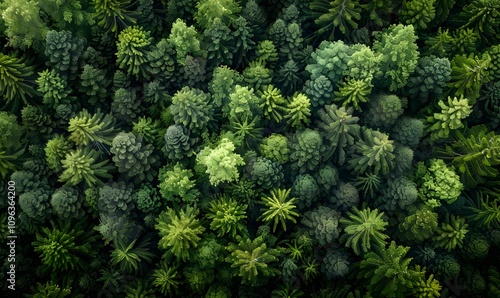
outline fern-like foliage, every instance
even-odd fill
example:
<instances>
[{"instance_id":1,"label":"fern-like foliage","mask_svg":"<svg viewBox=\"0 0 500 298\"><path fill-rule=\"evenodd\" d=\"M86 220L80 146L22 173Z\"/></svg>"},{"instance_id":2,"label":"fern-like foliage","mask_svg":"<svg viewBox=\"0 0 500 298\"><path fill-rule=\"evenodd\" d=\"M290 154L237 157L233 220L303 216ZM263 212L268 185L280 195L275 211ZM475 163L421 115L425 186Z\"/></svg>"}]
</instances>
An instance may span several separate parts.
<instances>
[{"instance_id":1,"label":"fern-like foliage","mask_svg":"<svg viewBox=\"0 0 500 298\"><path fill-rule=\"evenodd\" d=\"M464 6L462 12L458 14L457 18L462 26L461 28L470 28L479 33L486 43L490 43L495 40L498 40L498 29L500 25L500 21L498 17L500 14L500 4L498 1L486 0L474 0Z\"/></svg>"},{"instance_id":2,"label":"fern-like foliage","mask_svg":"<svg viewBox=\"0 0 500 298\"><path fill-rule=\"evenodd\" d=\"M465 135L461 132L456 130L453 135L454 142L450 146L446 146L446 149L442 153L449 157L453 157L452 164L457 169L462 181L468 190L480 184L486 182L486 177L496 177L499 173L497 167L500 163L500 135L496 135L495 132L488 132L487 127L483 125L476 126L466 131Z\"/></svg>"},{"instance_id":3,"label":"fern-like foliage","mask_svg":"<svg viewBox=\"0 0 500 298\"><path fill-rule=\"evenodd\" d=\"M95 241L99 238L95 233L86 231L83 222L78 222L75 227L71 227L69 222L59 225L51 222L52 227L43 227L40 233L37 233L36 240L32 244L34 247L35 252L39 252L43 264L53 271L58 271L79 270L87 268L91 260L97 255L97 251L93 246Z\"/></svg>"},{"instance_id":4,"label":"fern-like foliage","mask_svg":"<svg viewBox=\"0 0 500 298\"><path fill-rule=\"evenodd\" d=\"M154 270L152 274L153 280L153 286L159 288L159 291L164 295L173 295L176 291L180 284L179 277L180 279L180 275L176 267L170 266L163 260L160 264L159 268Z\"/></svg>"},{"instance_id":5,"label":"fern-like foliage","mask_svg":"<svg viewBox=\"0 0 500 298\"><path fill-rule=\"evenodd\" d=\"M432 274L426 279L421 279L414 287L412 291L414 296L417 298L436 298L441 297L441 291L442 287L438 280L434 278L434 274Z\"/></svg>"},{"instance_id":6,"label":"fern-like foliage","mask_svg":"<svg viewBox=\"0 0 500 298\"><path fill-rule=\"evenodd\" d=\"M230 254L225 260L226 262L230 263L232 268L238 268L239 272L238 274L242 279L242 283L246 283L255 284L258 276L272 276L280 274L280 270L270 266L279 259L278 258L282 253L284 249L276 248L270 248L267 243L264 242L264 236L260 236L252 240L248 238L245 240L241 239L238 244L230 243L226 248Z\"/></svg>"},{"instance_id":7,"label":"fern-like foliage","mask_svg":"<svg viewBox=\"0 0 500 298\"><path fill-rule=\"evenodd\" d=\"M491 199L486 194L486 198L481 197L479 201L479 206L467 207L473 214L472 214L466 218L478 224L479 226L488 228L492 227L496 229L500 229L500 201L497 199Z\"/></svg>"},{"instance_id":8,"label":"fern-like foliage","mask_svg":"<svg viewBox=\"0 0 500 298\"><path fill-rule=\"evenodd\" d=\"M146 76L146 71L147 51L148 51L152 41L149 31L144 31L142 27L134 26L132 27L128 27L121 31L118 37L117 46L117 63L120 69L126 70L129 75L133 75L137 78Z\"/></svg>"},{"instance_id":9,"label":"fern-like foliage","mask_svg":"<svg viewBox=\"0 0 500 298\"><path fill-rule=\"evenodd\" d=\"M6 178L9 172L16 170L19 166L19 157L21 157L24 152L24 149L22 149L18 151L13 153L5 151L6 150L0 151L0 174L2 178Z\"/></svg>"},{"instance_id":10,"label":"fern-like foliage","mask_svg":"<svg viewBox=\"0 0 500 298\"><path fill-rule=\"evenodd\" d=\"M46 282L48 283L44 284L37 283L36 292L30 297L37 298L48 298L46 297L55 298L63 298L69 296L71 293L71 287L64 287L61 289L60 285L55 284L52 282Z\"/></svg>"},{"instance_id":11,"label":"fern-like foliage","mask_svg":"<svg viewBox=\"0 0 500 298\"><path fill-rule=\"evenodd\" d=\"M383 232L388 224L381 217L385 214L382 212L379 213L378 209L371 210L370 208L360 210L354 207L351 212L347 212L348 218L341 218L340 221L344 228L345 234L340 237L341 242L346 242L345 245L352 248L355 254L359 255L362 253L366 253L371 250L372 245L380 247L384 247L386 243L386 239L390 237L386 235Z\"/></svg>"},{"instance_id":12,"label":"fern-like foliage","mask_svg":"<svg viewBox=\"0 0 500 298\"><path fill-rule=\"evenodd\" d=\"M270 84L263 90L258 90L257 95L261 98L261 102L260 107L263 111L265 117L268 119L272 118L279 123L283 118L283 113L285 113L287 108L286 107L287 101L282 95L279 89Z\"/></svg>"},{"instance_id":13,"label":"fern-like foliage","mask_svg":"<svg viewBox=\"0 0 500 298\"><path fill-rule=\"evenodd\" d=\"M34 87L36 82L33 80L34 68L26 64L26 59L21 59L13 57L0 53L0 93L3 94L3 99L8 103L14 102L13 103L15 107L19 107L19 100L25 104L29 104L29 98L39 94Z\"/></svg>"},{"instance_id":14,"label":"fern-like foliage","mask_svg":"<svg viewBox=\"0 0 500 298\"><path fill-rule=\"evenodd\" d=\"M131 11L132 7L131 0L93 0L92 3L95 10L94 17L97 21L97 25L103 28L104 30L109 31L116 33L121 29L129 25L136 23L135 14Z\"/></svg>"},{"instance_id":15,"label":"fern-like foliage","mask_svg":"<svg viewBox=\"0 0 500 298\"><path fill-rule=\"evenodd\" d=\"M353 183L352 184L360 190L365 198L373 198L375 193L379 191L381 187L382 183L382 180L380 176L372 173L368 172L361 176L356 176Z\"/></svg>"},{"instance_id":16,"label":"fern-like foliage","mask_svg":"<svg viewBox=\"0 0 500 298\"><path fill-rule=\"evenodd\" d=\"M279 222L286 232L286 220L289 220L296 224L296 218L300 215L295 211L296 207L294 204L297 200L297 198L288 198L290 194L291 189L272 189L269 196L263 197L261 203L267 208L262 208L263 213L260 218L265 222L269 222L273 221L273 231L274 233Z\"/></svg>"},{"instance_id":17,"label":"fern-like foliage","mask_svg":"<svg viewBox=\"0 0 500 298\"><path fill-rule=\"evenodd\" d=\"M120 271L132 274L133 273L139 273L141 276L144 272L144 267L142 266L144 262L151 263L155 255L155 254L151 252L149 247L150 245L150 237L146 236L140 242L136 244L138 239L135 239L127 245L127 244L122 241L116 241L114 250L111 253L111 264L118 267Z\"/></svg>"},{"instance_id":18,"label":"fern-like foliage","mask_svg":"<svg viewBox=\"0 0 500 298\"><path fill-rule=\"evenodd\" d=\"M327 40L333 40L337 29L343 34L345 34L358 27L357 21L361 20L361 14L360 16L361 9L357 0L336 0L332 1L326 0L314 0L309 4L309 8L311 11L311 16L314 20L315 24L320 28L314 34L318 36L325 36Z\"/></svg>"},{"instance_id":19,"label":"fern-like foliage","mask_svg":"<svg viewBox=\"0 0 500 298\"><path fill-rule=\"evenodd\" d=\"M287 123L292 127L299 128L304 126L310 123L310 119L309 118L311 114L310 107L311 103L309 98L305 95L301 93L295 93L291 99L287 107L287 113L284 118L287 119Z\"/></svg>"},{"instance_id":20,"label":"fern-like foliage","mask_svg":"<svg viewBox=\"0 0 500 298\"><path fill-rule=\"evenodd\" d=\"M487 83L489 80L488 66L489 67L491 60L490 56L485 52L482 56L468 55L456 55L451 61L452 72L451 73L451 79L448 85L455 92L455 96L464 96L471 100L477 99L479 97L482 84Z\"/></svg>"},{"instance_id":21,"label":"fern-like foliage","mask_svg":"<svg viewBox=\"0 0 500 298\"><path fill-rule=\"evenodd\" d=\"M424 277L424 272L410 267L411 258L405 256L411 247L398 246L393 240L388 247L377 252L372 251L366 254L360 265L361 271L358 277L363 277L369 279L368 289L371 294L377 297L394 297L401 298L408 297L415 285L419 283Z\"/></svg>"}]
</instances>

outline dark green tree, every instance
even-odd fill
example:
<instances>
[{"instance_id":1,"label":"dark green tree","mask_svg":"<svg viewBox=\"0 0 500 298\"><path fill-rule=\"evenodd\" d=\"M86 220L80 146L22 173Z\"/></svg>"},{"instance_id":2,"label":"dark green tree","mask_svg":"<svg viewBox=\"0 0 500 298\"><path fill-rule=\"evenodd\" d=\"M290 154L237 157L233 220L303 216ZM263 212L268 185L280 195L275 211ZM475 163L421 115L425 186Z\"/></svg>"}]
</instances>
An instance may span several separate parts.
<instances>
[{"instance_id":1,"label":"dark green tree","mask_svg":"<svg viewBox=\"0 0 500 298\"><path fill-rule=\"evenodd\" d=\"M168 127L166 131L164 136L165 142L165 151L167 155L167 158L173 161L178 161L184 158L193 156L194 152L193 148L197 140L197 139L191 137L188 129L181 125L174 124Z\"/></svg>"},{"instance_id":2,"label":"dark green tree","mask_svg":"<svg viewBox=\"0 0 500 298\"><path fill-rule=\"evenodd\" d=\"M97 208L100 214L123 215L130 215L134 208L134 202L137 198L132 186L128 186L123 182L112 182L114 183L109 183L99 188L99 193L97 201Z\"/></svg>"},{"instance_id":3,"label":"dark green tree","mask_svg":"<svg viewBox=\"0 0 500 298\"><path fill-rule=\"evenodd\" d=\"M355 142L360 136L360 125L358 124L359 118L352 115L354 111L352 107L347 109L343 107L338 108L335 104L327 105L322 109L318 110L319 119L316 123L321 132L321 134L325 139L329 141L329 147L327 147L326 158L329 159L333 157L336 163L341 166L345 163L347 151Z\"/></svg>"},{"instance_id":4,"label":"dark green tree","mask_svg":"<svg viewBox=\"0 0 500 298\"><path fill-rule=\"evenodd\" d=\"M174 118L176 124L182 125L190 130L191 132L200 133L206 129L208 122L212 120L213 116L213 107L210 102L210 95L199 89L188 88L187 86L176 92L172 99L172 105L170 106L170 110Z\"/></svg>"},{"instance_id":5,"label":"dark green tree","mask_svg":"<svg viewBox=\"0 0 500 298\"><path fill-rule=\"evenodd\" d=\"M336 0L332 1L324 0L314 0L309 4L309 8L311 11L311 16L314 20L315 24L319 27L315 33L318 36L325 36L327 40L333 40L336 35L337 28L343 34L349 33L352 29L356 29L358 25L357 21L361 20L361 8L357 0Z\"/></svg>"},{"instance_id":6,"label":"dark green tree","mask_svg":"<svg viewBox=\"0 0 500 298\"><path fill-rule=\"evenodd\" d=\"M341 218L341 214L338 212L328 207L324 206L320 206L317 208L306 212L301 220L301 224L305 226L307 230L308 235L314 239L322 246L330 244L337 240L341 229L339 225L339 221Z\"/></svg>"},{"instance_id":7,"label":"dark green tree","mask_svg":"<svg viewBox=\"0 0 500 298\"><path fill-rule=\"evenodd\" d=\"M305 68L311 75L310 79L314 80L322 75L329 79L333 85L336 85L344 76L348 74L348 64L353 53L352 48L340 40L335 42L323 41L315 51L311 55L310 61Z\"/></svg>"},{"instance_id":8,"label":"dark green tree","mask_svg":"<svg viewBox=\"0 0 500 298\"><path fill-rule=\"evenodd\" d=\"M222 22L220 18L215 18L203 33L204 37L205 48L207 49L207 58L210 64L214 66L218 66L222 64L228 65L232 64L233 55L231 29L227 25ZM212 2L210 1L204 1L207 2Z\"/></svg>"},{"instance_id":9,"label":"dark green tree","mask_svg":"<svg viewBox=\"0 0 500 298\"><path fill-rule=\"evenodd\" d=\"M457 19L462 28L470 28L479 33L484 41L488 44L499 40L498 31L498 27L500 26L500 22L497 17L500 13L500 6L496 1L486 0L474 0L476 1L467 2L460 13L458 14Z\"/></svg>"},{"instance_id":10,"label":"dark green tree","mask_svg":"<svg viewBox=\"0 0 500 298\"><path fill-rule=\"evenodd\" d=\"M21 102L25 104L25 105L29 103L29 98L39 94L35 88L34 69L32 66L28 66L25 58L21 58L21 59L13 57L0 53L0 91L3 95L3 101L8 104L12 103L15 107L19 107Z\"/></svg>"},{"instance_id":11,"label":"dark green tree","mask_svg":"<svg viewBox=\"0 0 500 298\"><path fill-rule=\"evenodd\" d=\"M278 187L283 183L284 177L283 170L282 166L278 162L270 160L264 157L258 157L250 163L247 168L248 173L252 181L261 187L266 190L273 188Z\"/></svg>"},{"instance_id":12,"label":"dark green tree","mask_svg":"<svg viewBox=\"0 0 500 298\"><path fill-rule=\"evenodd\" d=\"M308 208L310 208L313 203L317 201L318 197L319 197L320 191L318 184L315 179L311 175L307 174L298 175L293 183L292 188L292 195L297 198L297 207L301 210Z\"/></svg>"},{"instance_id":13,"label":"dark green tree","mask_svg":"<svg viewBox=\"0 0 500 298\"><path fill-rule=\"evenodd\" d=\"M118 241L114 244L114 248L111 253L110 263L118 268L122 272L132 274L137 274L142 275L145 269L144 266L145 263L151 263L155 257L154 253L149 250L151 245L149 236L144 236L141 240L135 239L128 244L125 242Z\"/></svg>"},{"instance_id":14,"label":"dark green tree","mask_svg":"<svg viewBox=\"0 0 500 298\"><path fill-rule=\"evenodd\" d=\"M141 104L141 100L137 98L136 90L129 88L120 88L115 91L113 96L113 100L111 104L111 110L112 114L116 119L131 123L137 119L139 115L143 110L143 106Z\"/></svg>"},{"instance_id":15,"label":"dark green tree","mask_svg":"<svg viewBox=\"0 0 500 298\"><path fill-rule=\"evenodd\" d=\"M76 225L72 227L69 222L58 225L51 221L51 227L42 227L40 232L36 234L36 240L32 243L35 252L39 253L41 259L44 266L54 272L62 272L72 270L80 270L88 268L90 262L97 256L96 243L98 236L92 231L85 231L83 221L79 221Z\"/></svg>"},{"instance_id":16,"label":"dark green tree","mask_svg":"<svg viewBox=\"0 0 500 298\"><path fill-rule=\"evenodd\" d=\"M414 73L409 77L407 86L406 86L409 95L412 100L410 103L412 110L416 110L422 104L428 101L430 97L440 98L443 94L446 88L447 83L451 77L451 66L448 58L439 58L432 55L420 58Z\"/></svg>"},{"instance_id":17,"label":"dark green tree","mask_svg":"<svg viewBox=\"0 0 500 298\"><path fill-rule=\"evenodd\" d=\"M73 36L72 32L68 31L56 31L52 30L46 33L45 49L44 53L48 58L47 64L57 71L60 75L69 76L69 78L76 78L79 62L84 50L85 40L84 38Z\"/></svg>"},{"instance_id":18,"label":"dark green tree","mask_svg":"<svg viewBox=\"0 0 500 298\"><path fill-rule=\"evenodd\" d=\"M131 0L91 0L95 11L93 16L96 20L98 25L106 31L110 31L116 34L119 30L136 23L136 16L132 9L132 5Z\"/></svg>"},{"instance_id":19,"label":"dark green tree","mask_svg":"<svg viewBox=\"0 0 500 298\"><path fill-rule=\"evenodd\" d=\"M416 30L422 30L427 28L428 24L432 22L436 15L435 11L436 9L436 0L408 0L403 2L402 10L399 11L399 19L408 25L413 25Z\"/></svg>"},{"instance_id":20,"label":"dark green tree","mask_svg":"<svg viewBox=\"0 0 500 298\"><path fill-rule=\"evenodd\" d=\"M385 175L386 174L395 167L394 141L389 139L387 134L375 131L366 128L363 132L364 138L358 141L355 146L355 153L352 158L348 161L349 165L348 168L359 174L365 173L369 168L372 173Z\"/></svg>"},{"instance_id":21,"label":"dark green tree","mask_svg":"<svg viewBox=\"0 0 500 298\"><path fill-rule=\"evenodd\" d=\"M317 169L323 160L322 154L325 150L322 138L318 131L310 129L306 129L297 132L293 137L290 146L291 150L290 159L293 168L301 173L305 173Z\"/></svg>"},{"instance_id":22,"label":"dark green tree","mask_svg":"<svg viewBox=\"0 0 500 298\"><path fill-rule=\"evenodd\" d=\"M61 219L70 219L83 217L85 213L81 207L83 202L83 198L79 193L78 189L70 187L63 187L56 190L52 195L51 200L51 204L54 211Z\"/></svg>"},{"instance_id":23,"label":"dark green tree","mask_svg":"<svg viewBox=\"0 0 500 298\"><path fill-rule=\"evenodd\" d=\"M143 138L141 135L137 136L132 133L127 133L121 132L113 139L110 151L113 155L113 161L117 167L119 172L122 173L128 177L135 177L140 181L145 179L152 181L156 175L155 166L158 159L153 152L153 145L143 143Z\"/></svg>"},{"instance_id":24,"label":"dark green tree","mask_svg":"<svg viewBox=\"0 0 500 298\"><path fill-rule=\"evenodd\" d=\"M406 297L413 289L424 277L424 272L419 270L419 268L414 268L410 267L411 258L405 257L410 247L398 246L393 240L390 245L386 248L381 249L375 252L371 251L366 254L360 265L361 270L358 276L370 280L367 288L372 294L387 297Z\"/></svg>"},{"instance_id":25,"label":"dark green tree","mask_svg":"<svg viewBox=\"0 0 500 298\"><path fill-rule=\"evenodd\" d=\"M79 78L80 78L79 82L81 86L79 89L79 91L87 95L89 103L95 105L104 103L108 95L108 88L111 82L106 77L106 72L102 69L100 69L88 64L86 64L83 68Z\"/></svg>"}]
</instances>

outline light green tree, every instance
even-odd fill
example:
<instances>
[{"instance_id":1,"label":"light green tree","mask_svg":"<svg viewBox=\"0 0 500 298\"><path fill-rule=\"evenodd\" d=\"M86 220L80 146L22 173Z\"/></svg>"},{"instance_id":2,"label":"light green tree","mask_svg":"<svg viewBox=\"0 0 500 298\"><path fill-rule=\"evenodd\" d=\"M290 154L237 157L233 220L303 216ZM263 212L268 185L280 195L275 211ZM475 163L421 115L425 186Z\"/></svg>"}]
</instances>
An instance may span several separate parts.
<instances>
[{"instance_id":1,"label":"light green tree","mask_svg":"<svg viewBox=\"0 0 500 298\"><path fill-rule=\"evenodd\" d=\"M245 163L242 157L238 154L234 153L235 147L233 143L228 138L223 138L215 149L208 147L203 148L197 155L197 163L206 167L206 172L210 177L210 183L215 186L222 182L230 182L238 179L239 177L238 166L244 165Z\"/></svg>"},{"instance_id":2,"label":"light green tree","mask_svg":"<svg viewBox=\"0 0 500 298\"><path fill-rule=\"evenodd\" d=\"M273 221L273 232L275 232L277 226L279 222L285 232L286 230L286 220L289 220L296 224L296 217L300 216L295 210L297 205L293 204L298 200L294 197L289 199L291 189L272 189L270 192L270 196L266 196L262 197L261 202L267 208L262 208L263 213L260 218L262 220L265 222L269 222Z\"/></svg>"},{"instance_id":3,"label":"light green tree","mask_svg":"<svg viewBox=\"0 0 500 298\"><path fill-rule=\"evenodd\" d=\"M378 35L376 37L373 47L374 52L381 56L380 68L381 72L378 80L382 86L386 86L391 91L398 90L406 85L410 75L416 68L419 56L418 47L416 43L417 37L414 32L414 27L411 25L405 26L400 24L398 25L393 25Z\"/></svg>"},{"instance_id":4,"label":"light green tree","mask_svg":"<svg viewBox=\"0 0 500 298\"><path fill-rule=\"evenodd\" d=\"M133 75L137 78L146 76L146 71L147 53L152 42L149 31L144 31L142 27L134 26L130 26L121 31L118 36L117 45L117 63L120 69L125 70L129 75Z\"/></svg>"},{"instance_id":5,"label":"light green tree","mask_svg":"<svg viewBox=\"0 0 500 298\"><path fill-rule=\"evenodd\" d=\"M200 235L204 232L205 228L201 225L200 220L196 218L199 213L199 209L196 207L188 206L177 212L173 209L169 208L161 213L157 218L155 227L158 231L161 238L158 244L161 249L169 250L173 255L183 260L189 260L189 249L197 246L200 239Z\"/></svg>"}]
</instances>

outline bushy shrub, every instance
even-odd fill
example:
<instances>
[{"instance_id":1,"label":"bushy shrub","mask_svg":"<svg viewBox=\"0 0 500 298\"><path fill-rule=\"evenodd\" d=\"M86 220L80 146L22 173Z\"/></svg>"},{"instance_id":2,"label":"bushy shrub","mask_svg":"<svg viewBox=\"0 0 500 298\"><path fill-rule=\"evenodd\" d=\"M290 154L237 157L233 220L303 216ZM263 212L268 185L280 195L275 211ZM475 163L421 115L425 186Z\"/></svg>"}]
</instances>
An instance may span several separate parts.
<instances>
[{"instance_id":1,"label":"bushy shrub","mask_svg":"<svg viewBox=\"0 0 500 298\"><path fill-rule=\"evenodd\" d=\"M84 211L80 208L83 202L83 197L79 193L79 191L75 188L67 187L63 187L53 192L51 199L51 205L54 211L57 215L63 219L67 219L78 218L84 215Z\"/></svg>"},{"instance_id":2,"label":"bushy shrub","mask_svg":"<svg viewBox=\"0 0 500 298\"><path fill-rule=\"evenodd\" d=\"M292 188L292 195L298 198L298 205L299 209L303 210L307 208L311 207L311 205L317 201L320 191L317 183L315 179L311 175L307 174L298 175L293 183Z\"/></svg>"},{"instance_id":3,"label":"bushy shrub","mask_svg":"<svg viewBox=\"0 0 500 298\"><path fill-rule=\"evenodd\" d=\"M248 171L251 178L256 184L265 189L270 189L275 187L279 187L283 182L284 178L283 169L281 165L266 158L262 157L257 157L249 166L248 164L249 169Z\"/></svg>"},{"instance_id":4,"label":"bushy shrub","mask_svg":"<svg viewBox=\"0 0 500 298\"><path fill-rule=\"evenodd\" d=\"M339 221L341 217L340 213L339 213L329 207L321 206L317 208L312 210L305 213L300 223L305 226L307 230L308 235L315 239L320 245L326 245L334 242L339 236L340 230Z\"/></svg>"},{"instance_id":5,"label":"bushy shrub","mask_svg":"<svg viewBox=\"0 0 500 298\"><path fill-rule=\"evenodd\" d=\"M153 153L153 145L150 144L144 145L142 135L137 136L132 133L128 133L120 132L113 140L110 152L114 154L113 161L117 167L118 171L129 177L135 177L141 181L145 179L152 181L156 173L154 169L154 166L157 161L157 157Z\"/></svg>"}]
</instances>

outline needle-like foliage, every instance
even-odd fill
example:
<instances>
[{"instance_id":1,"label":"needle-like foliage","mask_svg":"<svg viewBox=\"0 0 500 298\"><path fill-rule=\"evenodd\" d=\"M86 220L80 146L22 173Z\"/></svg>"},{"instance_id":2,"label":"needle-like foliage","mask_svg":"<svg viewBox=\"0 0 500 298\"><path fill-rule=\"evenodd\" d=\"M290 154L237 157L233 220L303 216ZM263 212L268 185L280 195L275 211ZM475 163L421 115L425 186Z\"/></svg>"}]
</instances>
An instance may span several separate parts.
<instances>
[{"instance_id":1,"label":"needle-like foliage","mask_svg":"<svg viewBox=\"0 0 500 298\"><path fill-rule=\"evenodd\" d=\"M264 236L260 236L252 240L248 238L246 240L241 239L238 244L230 243L226 248L230 254L226 259L226 262L230 263L231 267L238 268L239 273L238 274L242 279L242 283L248 283L255 284L257 281L257 277L264 276L273 276L281 273L277 268L272 267L272 263L277 261L282 252L282 249L276 248L270 248L264 241Z\"/></svg>"},{"instance_id":2,"label":"needle-like foliage","mask_svg":"<svg viewBox=\"0 0 500 298\"><path fill-rule=\"evenodd\" d=\"M262 198L261 203L267 208L262 208L263 213L260 218L265 222L269 222L273 221L273 232L275 232L277 226L279 222L285 232L286 230L286 220L289 220L296 224L296 218L300 215L295 211L296 207L294 204L297 200L297 198L288 198L290 194L291 189L271 189L270 196L266 196Z\"/></svg>"},{"instance_id":3,"label":"needle-like foliage","mask_svg":"<svg viewBox=\"0 0 500 298\"><path fill-rule=\"evenodd\" d=\"M201 239L199 235L202 234L205 229L197 218L200 210L196 207L188 206L177 212L174 209L168 208L159 215L156 220L157 224L155 226L161 238L158 245L161 249L168 250L175 256L183 260L189 260L189 249L193 247L197 247L199 240Z\"/></svg>"},{"instance_id":4,"label":"needle-like foliage","mask_svg":"<svg viewBox=\"0 0 500 298\"><path fill-rule=\"evenodd\" d=\"M389 237L383 233L388 223L382 219L383 212L379 213L378 209L371 210L370 208L360 210L354 207L351 212L347 212L348 218L341 218L339 222L340 222L344 229L345 234L340 237L340 241L345 243L345 247L351 247L355 253L358 255L366 253L372 250L372 246L385 247L386 241Z\"/></svg>"},{"instance_id":5,"label":"needle-like foliage","mask_svg":"<svg viewBox=\"0 0 500 298\"><path fill-rule=\"evenodd\" d=\"M410 267L411 258L405 257L410 247L398 246L393 240L389 247L380 249L375 252L372 251L366 254L360 265L361 271L358 277L363 277L369 280L368 289L372 294L382 297L396 297L401 298L406 297L412 290L424 277L424 272Z\"/></svg>"}]
</instances>

